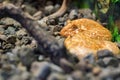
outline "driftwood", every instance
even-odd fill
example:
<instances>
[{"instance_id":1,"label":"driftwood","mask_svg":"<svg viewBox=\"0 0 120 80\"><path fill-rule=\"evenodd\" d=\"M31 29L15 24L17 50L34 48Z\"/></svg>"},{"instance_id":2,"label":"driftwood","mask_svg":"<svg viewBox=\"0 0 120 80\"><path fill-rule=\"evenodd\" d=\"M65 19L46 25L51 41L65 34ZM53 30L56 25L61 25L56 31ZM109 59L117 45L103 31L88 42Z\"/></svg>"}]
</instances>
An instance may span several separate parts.
<instances>
[{"instance_id":1,"label":"driftwood","mask_svg":"<svg viewBox=\"0 0 120 80\"><path fill-rule=\"evenodd\" d=\"M21 9L17 7L12 4L6 4L8 5L0 4L0 19L5 17L9 17L14 19L20 23L22 27L23 26L29 33L38 43L43 49L45 52L46 53L48 54L55 63L59 63L58 62L60 58L65 56L66 55L65 50L66 52L64 45L59 44L57 40L52 36L48 34L47 33L47 32L42 29L37 22L27 17Z\"/></svg>"},{"instance_id":2,"label":"driftwood","mask_svg":"<svg viewBox=\"0 0 120 80\"><path fill-rule=\"evenodd\" d=\"M41 20L38 20L39 25L43 26L42 25L42 24L47 22L48 20L52 18L56 18L62 16L66 11L68 7L67 7L71 1L72 0L63 0L62 4L59 10L54 13L42 18ZM37 20L35 19L31 17L32 19Z\"/></svg>"}]
</instances>

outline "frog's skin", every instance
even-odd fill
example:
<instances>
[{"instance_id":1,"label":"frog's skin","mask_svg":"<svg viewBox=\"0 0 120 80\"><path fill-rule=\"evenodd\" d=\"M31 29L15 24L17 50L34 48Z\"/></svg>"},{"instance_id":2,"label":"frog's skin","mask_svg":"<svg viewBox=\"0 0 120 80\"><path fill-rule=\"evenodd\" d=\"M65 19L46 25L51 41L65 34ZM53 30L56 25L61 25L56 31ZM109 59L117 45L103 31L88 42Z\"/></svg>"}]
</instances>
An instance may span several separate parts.
<instances>
[{"instance_id":1,"label":"frog's skin","mask_svg":"<svg viewBox=\"0 0 120 80\"><path fill-rule=\"evenodd\" d=\"M119 49L116 44L116 43L111 42L112 36L110 31L109 30L105 28L97 22L93 20L85 18L80 18L82 19L72 20L74 21L69 21L67 25L65 27L64 26L60 32L61 35L67 38L65 39L64 44L70 53L77 56L79 60L80 59L81 59L90 53L93 53L95 57L97 51L107 49L114 53L115 55L119 53Z\"/></svg>"}]
</instances>

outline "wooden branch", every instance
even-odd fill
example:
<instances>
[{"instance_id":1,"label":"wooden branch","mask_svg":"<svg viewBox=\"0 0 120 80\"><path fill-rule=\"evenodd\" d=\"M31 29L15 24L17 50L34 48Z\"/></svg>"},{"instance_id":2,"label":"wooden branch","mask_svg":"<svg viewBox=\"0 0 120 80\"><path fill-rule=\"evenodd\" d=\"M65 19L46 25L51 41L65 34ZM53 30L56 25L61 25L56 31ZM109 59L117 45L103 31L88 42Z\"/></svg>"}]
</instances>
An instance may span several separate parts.
<instances>
[{"instance_id":1,"label":"wooden branch","mask_svg":"<svg viewBox=\"0 0 120 80\"><path fill-rule=\"evenodd\" d=\"M69 4L71 0L63 0L62 5L59 10L54 13L49 15L50 16L45 17L40 20L38 20L39 25L43 26L42 25L43 23L47 23L45 22L50 18L56 18L61 16L66 12L67 8L67 7Z\"/></svg>"},{"instance_id":2,"label":"wooden branch","mask_svg":"<svg viewBox=\"0 0 120 80\"><path fill-rule=\"evenodd\" d=\"M63 57L65 57L66 53L64 52L66 51L64 45L60 45L56 39L52 36L50 35L40 27L36 21L34 21L27 17L21 9L17 7L12 4L8 4L6 5L0 4L0 18L7 17L13 18L14 19L20 23L29 33L29 35L30 33L32 37L37 41L40 46L42 46L42 47L46 54L47 52L50 57L51 55L51 59L56 63L58 63L60 58Z\"/></svg>"},{"instance_id":3,"label":"wooden branch","mask_svg":"<svg viewBox=\"0 0 120 80\"><path fill-rule=\"evenodd\" d=\"M48 17L53 18L54 18L58 17L62 15L66 12L67 8L68 0L63 0L63 2L59 10L56 12L48 16Z\"/></svg>"}]
</instances>

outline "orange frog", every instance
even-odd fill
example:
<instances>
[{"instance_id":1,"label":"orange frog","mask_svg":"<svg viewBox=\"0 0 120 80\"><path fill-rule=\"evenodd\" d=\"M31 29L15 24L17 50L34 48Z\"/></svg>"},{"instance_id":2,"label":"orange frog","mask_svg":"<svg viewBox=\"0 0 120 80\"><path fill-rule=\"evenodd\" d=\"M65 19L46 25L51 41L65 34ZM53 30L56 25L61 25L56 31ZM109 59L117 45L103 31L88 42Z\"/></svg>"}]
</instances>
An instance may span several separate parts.
<instances>
[{"instance_id":1,"label":"orange frog","mask_svg":"<svg viewBox=\"0 0 120 80\"><path fill-rule=\"evenodd\" d=\"M86 56L90 53L93 53L96 57L96 52L99 50L107 49L111 51L115 54L118 54L119 53L119 49L115 43L111 42L112 36L110 31L95 21L90 19L82 18L83 19L79 19L68 22L68 24L64 27L63 28L60 32L61 35L65 37L67 37L65 41L64 42L64 43L66 47L69 51L71 53L75 55L80 59Z\"/></svg>"}]
</instances>

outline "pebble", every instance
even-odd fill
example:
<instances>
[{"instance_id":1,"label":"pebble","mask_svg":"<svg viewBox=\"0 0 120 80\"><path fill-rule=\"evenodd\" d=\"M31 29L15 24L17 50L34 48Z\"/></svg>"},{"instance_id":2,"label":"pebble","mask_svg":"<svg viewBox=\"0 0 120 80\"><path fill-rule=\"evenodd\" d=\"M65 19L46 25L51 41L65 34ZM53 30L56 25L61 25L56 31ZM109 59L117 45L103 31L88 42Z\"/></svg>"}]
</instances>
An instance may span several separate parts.
<instances>
[{"instance_id":1,"label":"pebble","mask_svg":"<svg viewBox=\"0 0 120 80\"><path fill-rule=\"evenodd\" d=\"M9 27L5 30L5 34L7 34L14 35L15 33L15 28L11 26Z\"/></svg>"},{"instance_id":2,"label":"pebble","mask_svg":"<svg viewBox=\"0 0 120 80\"><path fill-rule=\"evenodd\" d=\"M2 42L0 40L0 49L2 49Z\"/></svg>"},{"instance_id":3,"label":"pebble","mask_svg":"<svg viewBox=\"0 0 120 80\"><path fill-rule=\"evenodd\" d=\"M91 64L94 64L95 62L95 58L93 54L88 54L85 58L84 56L84 61L86 61Z\"/></svg>"},{"instance_id":4,"label":"pebble","mask_svg":"<svg viewBox=\"0 0 120 80\"><path fill-rule=\"evenodd\" d=\"M16 34L18 37L21 36L27 36L27 33L25 29L21 29L17 31Z\"/></svg>"},{"instance_id":5,"label":"pebble","mask_svg":"<svg viewBox=\"0 0 120 80\"><path fill-rule=\"evenodd\" d=\"M6 55L9 63L17 65L15 64L18 64L19 60L18 56L10 52L7 52Z\"/></svg>"},{"instance_id":6,"label":"pebble","mask_svg":"<svg viewBox=\"0 0 120 80\"><path fill-rule=\"evenodd\" d=\"M77 70L75 71L74 71L71 75L73 79L74 80L83 80L83 73L81 71Z\"/></svg>"},{"instance_id":7,"label":"pebble","mask_svg":"<svg viewBox=\"0 0 120 80\"><path fill-rule=\"evenodd\" d=\"M39 61L43 61L45 57L43 55L39 55L38 59Z\"/></svg>"},{"instance_id":8,"label":"pebble","mask_svg":"<svg viewBox=\"0 0 120 80\"><path fill-rule=\"evenodd\" d=\"M47 80L67 80L65 75L64 74L56 73L51 73Z\"/></svg>"},{"instance_id":9,"label":"pebble","mask_svg":"<svg viewBox=\"0 0 120 80\"><path fill-rule=\"evenodd\" d=\"M77 19L78 18L78 14L77 10L74 10L74 9L70 11L69 15L69 19L74 20L72 19Z\"/></svg>"},{"instance_id":10,"label":"pebble","mask_svg":"<svg viewBox=\"0 0 120 80\"><path fill-rule=\"evenodd\" d=\"M112 52L106 49L105 50L101 50L97 51L97 55L98 59L101 59L107 57L113 57L114 56Z\"/></svg>"},{"instance_id":11,"label":"pebble","mask_svg":"<svg viewBox=\"0 0 120 80\"><path fill-rule=\"evenodd\" d=\"M32 40L30 39L32 38L25 36L27 37L23 37L21 41L21 43L25 45L30 44Z\"/></svg>"},{"instance_id":12,"label":"pebble","mask_svg":"<svg viewBox=\"0 0 120 80\"><path fill-rule=\"evenodd\" d=\"M86 73L91 72L93 67L93 65L88 63L89 62L87 62L83 60L81 61L75 65L75 69L81 70L82 71Z\"/></svg>"},{"instance_id":13,"label":"pebble","mask_svg":"<svg viewBox=\"0 0 120 80\"><path fill-rule=\"evenodd\" d=\"M73 66L74 65L65 59L61 59L60 61L60 65L63 70L67 73L69 73L73 71L74 70Z\"/></svg>"},{"instance_id":14,"label":"pebble","mask_svg":"<svg viewBox=\"0 0 120 80\"><path fill-rule=\"evenodd\" d=\"M100 59L95 62L101 67L106 67L106 66L103 60L101 59Z\"/></svg>"},{"instance_id":15,"label":"pebble","mask_svg":"<svg viewBox=\"0 0 120 80\"><path fill-rule=\"evenodd\" d=\"M54 11L57 11L60 7L59 3L58 5L57 3L54 7Z\"/></svg>"},{"instance_id":16,"label":"pebble","mask_svg":"<svg viewBox=\"0 0 120 80\"><path fill-rule=\"evenodd\" d=\"M29 72L25 71L20 72L22 71L18 72L13 76L9 78L11 79L8 80L32 80L32 77L30 76L32 76ZM34 78L34 80L35 80L35 79Z\"/></svg>"},{"instance_id":17,"label":"pebble","mask_svg":"<svg viewBox=\"0 0 120 80\"><path fill-rule=\"evenodd\" d=\"M92 71L93 75L97 76L98 75L99 75L101 71L102 71L100 67L94 67Z\"/></svg>"},{"instance_id":18,"label":"pebble","mask_svg":"<svg viewBox=\"0 0 120 80\"><path fill-rule=\"evenodd\" d=\"M118 67L119 63L117 59L116 58L108 57L106 58L104 58L103 61L106 66L109 66Z\"/></svg>"},{"instance_id":19,"label":"pebble","mask_svg":"<svg viewBox=\"0 0 120 80\"><path fill-rule=\"evenodd\" d=\"M59 73L63 74L64 72L64 70L59 66L51 63L50 65L51 69L52 72Z\"/></svg>"},{"instance_id":20,"label":"pebble","mask_svg":"<svg viewBox=\"0 0 120 80\"><path fill-rule=\"evenodd\" d=\"M10 25L16 25L13 27L17 26L21 26L20 25L18 22L11 18L4 18L0 20L4 23L6 23L4 24L9 26Z\"/></svg>"},{"instance_id":21,"label":"pebble","mask_svg":"<svg viewBox=\"0 0 120 80\"><path fill-rule=\"evenodd\" d=\"M103 80L117 80L118 77L119 79L120 72L119 68L115 69L117 68L113 68L109 67L109 68L103 70L99 77L101 77L98 79Z\"/></svg>"},{"instance_id":22,"label":"pebble","mask_svg":"<svg viewBox=\"0 0 120 80\"><path fill-rule=\"evenodd\" d=\"M23 11L27 12L32 15L37 11L35 8L28 4L25 4L21 6L22 10L25 10Z\"/></svg>"},{"instance_id":23,"label":"pebble","mask_svg":"<svg viewBox=\"0 0 120 80\"><path fill-rule=\"evenodd\" d=\"M61 17L57 20L59 20L59 25L61 23L62 25L63 23L65 20L65 18L64 17Z\"/></svg>"},{"instance_id":24,"label":"pebble","mask_svg":"<svg viewBox=\"0 0 120 80\"><path fill-rule=\"evenodd\" d=\"M85 18L94 19L95 20L96 19L95 14L92 13L92 10L88 9L80 9L79 11L78 18Z\"/></svg>"},{"instance_id":25,"label":"pebble","mask_svg":"<svg viewBox=\"0 0 120 80\"><path fill-rule=\"evenodd\" d=\"M16 36L14 35L10 35L6 38L8 39L6 40L8 43L15 44L16 40Z\"/></svg>"},{"instance_id":26,"label":"pebble","mask_svg":"<svg viewBox=\"0 0 120 80\"><path fill-rule=\"evenodd\" d=\"M1 35L0 33L0 40L5 41L7 41L7 36L5 35Z\"/></svg>"},{"instance_id":27,"label":"pebble","mask_svg":"<svg viewBox=\"0 0 120 80\"><path fill-rule=\"evenodd\" d=\"M47 20L47 24L50 25L56 25L57 23L55 19L51 18L52 19Z\"/></svg>"},{"instance_id":28,"label":"pebble","mask_svg":"<svg viewBox=\"0 0 120 80\"><path fill-rule=\"evenodd\" d=\"M37 80L39 79L40 80L46 80L49 75L50 75L51 71L51 69L48 62L33 62L31 67L31 71L34 76L35 76Z\"/></svg>"},{"instance_id":29,"label":"pebble","mask_svg":"<svg viewBox=\"0 0 120 80\"><path fill-rule=\"evenodd\" d=\"M44 7L46 8L44 9L46 14L51 14L53 12L54 6L53 5L49 5Z\"/></svg>"},{"instance_id":30,"label":"pebble","mask_svg":"<svg viewBox=\"0 0 120 80\"><path fill-rule=\"evenodd\" d=\"M11 49L15 47L16 46L10 43L6 44L8 43L3 43L2 45L2 49L9 51Z\"/></svg>"},{"instance_id":31,"label":"pebble","mask_svg":"<svg viewBox=\"0 0 120 80\"><path fill-rule=\"evenodd\" d=\"M21 46L17 51L13 51L16 52L13 54L17 54L17 55L20 59L20 60L24 66L28 67L29 68L33 61L35 61L37 59L36 56L35 56L33 51L32 50L32 49L25 47L21 48Z\"/></svg>"},{"instance_id":32,"label":"pebble","mask_svg":"<svg viewBox=\"0 0 120 80\"><path fill-rule=\"evenodd\" d=\"M14 75L16 71L16 67L14 65L7 63L5 63L3 64L1 70L2 68L1 75L2 76L4 80L8 80L6 79L10 78L10 76Z\"/></svg>"},{"instance_id":33,"label":"pebble","mask_svg":"<svg viewBox=\"0 0 120 80\"><path fill-rule=\"evenodd\" d=\"M5 31L5 30L0 24L0 35L3 35Z\"/></svg>"},{"instance_id":34,"label":"pebble","mask_svg":"<svg viewBox=\"0 0 120 80\"><path fill-rule=\"evenodd\" d=\"M53 2L51 1L47 1L46 4L47 6L52 5L53 5Z\"/></svg>"}]
</instances>

